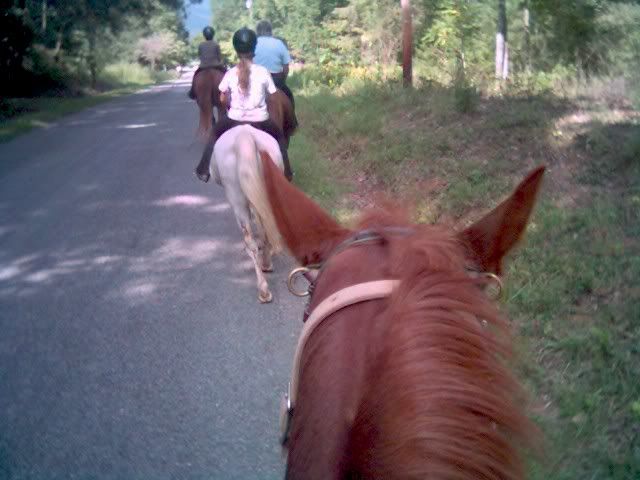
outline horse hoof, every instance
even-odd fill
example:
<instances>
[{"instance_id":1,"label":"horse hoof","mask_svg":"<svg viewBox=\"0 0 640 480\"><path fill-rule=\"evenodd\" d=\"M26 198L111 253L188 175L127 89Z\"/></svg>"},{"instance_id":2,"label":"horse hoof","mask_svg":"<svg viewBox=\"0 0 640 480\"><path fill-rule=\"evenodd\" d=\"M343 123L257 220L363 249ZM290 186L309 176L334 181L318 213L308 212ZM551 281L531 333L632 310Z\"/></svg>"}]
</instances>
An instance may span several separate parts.
<instances>
[{"instance_id":1,"label":"horse hoof","mask_svg":"<svg viewBox=\"0 0 640 480\"><path fill-rule=\"evenodd\" d=\"M210 178L210 174L204 174L196 172L195 173L197 178L203 182L206 183L208 182Z\"/></svg>"},{"instance_id":2,"label":"horse hoof","mask_svg":"<svg viewBox=\"0 0 640 480\"><path fill-rule=\"evenodd\" d=\"M259 292L258 298L261 304L262 303L269 303L272 301L273 297L271 292L267 290L266 294L262 292Z\"/></svg>"}]
</instances>

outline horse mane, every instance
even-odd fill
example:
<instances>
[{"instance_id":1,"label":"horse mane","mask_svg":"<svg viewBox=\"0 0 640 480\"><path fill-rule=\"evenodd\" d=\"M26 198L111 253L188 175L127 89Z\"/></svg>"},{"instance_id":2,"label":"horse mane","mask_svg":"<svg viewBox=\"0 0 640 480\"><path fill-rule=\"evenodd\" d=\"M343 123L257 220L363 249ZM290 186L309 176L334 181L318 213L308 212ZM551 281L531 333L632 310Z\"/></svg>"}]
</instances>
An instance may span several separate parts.
<instances>
[{"instance_id":1,"label":"horse mane","mask_svg":"<svg viewBox=\"0 0 640 480\"><path fill-rule=\"evenodd\" d=\"M512 357L510 334L508 324L482 290L483 280L470 277L466 271L465 247L455 233L438 226L413 225L414 233L408 236L388 235L381 227L380 232L389 244L391 274L402 282L390 299L388 330L378 365L372 370L369 384L354 425L355 444L366 445L353 461L365 469L364 475L376 473L378 478L481 479L523 479L522 449L536 445L537 430L524 414L524 393L506 364ZM360 224L360 228L377 228L386 225L398 226L398 216L386 210L367 214Z\"/></svg>"}]
</instances>

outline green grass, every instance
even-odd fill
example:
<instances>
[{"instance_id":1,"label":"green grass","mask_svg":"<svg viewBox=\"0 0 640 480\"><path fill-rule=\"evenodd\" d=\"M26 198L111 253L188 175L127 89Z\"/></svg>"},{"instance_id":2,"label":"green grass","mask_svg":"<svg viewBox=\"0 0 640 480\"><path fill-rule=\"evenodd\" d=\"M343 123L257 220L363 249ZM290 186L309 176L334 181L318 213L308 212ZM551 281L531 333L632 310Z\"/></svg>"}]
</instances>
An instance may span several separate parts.
<instances>
[{"instance_id":1,"label":"green grass","mask_svg":"<svg viewBox=\"0 0 640 480\"><path fill-rule=\"evenodd\" d=\"M623 123L613 124L607 124L600 121L594 122L589 131L577 137L577 145L595 159L581 174L581 178L586 184L599 185L621 177L631 179L637 179L640 175L640 123L636 120Z\"/></svg>"},{"instance_id":2,"label":"green grass","mask_svg":"<svg viewBox=\"0 0 640 480\"><path fill-rule=\"evenodd\" d=\"M603 195L592 199L588 206L568 210L546 202L539 207L524 247L514 257L510 265L507 307L511 317L519 326L530 356L528 363L537 364L538 372L528 376L534 390L550 399L550 405L539 420L547 433L547 464L531 477L548 479L591 478L625 479L640 478L640 417L637 403L640 398L640 300L640 254L638 237L628 237L629 230L640 221L638 210L630 217L626 205L613 196Z\"/></svg>"},{"instance_id":3,"label":"green grass","mask_svg":"<svg viewBox=\"0 0 640 480\"><path fill-rule=\"evenodd\" d=\"M325 208L330 209L335 208L335 203L339 195L345 191L345 186L331 174L328 164L321 159L320 153L314 144L303 131L299 131L292 139L289 152L295 174L295 184L309 194Z\"/></svg>"},{"instance_id":4,"label":"green grass","mask_svg":"<svg viewBox=\"0 0 640 480\"><path fill-rule=\"evenodd\" d=\"M362 190L361 180L375 192L382 191L397 199L417 199L418 217L423 221L476 218L503 198L533 165L552 161L546 184L522 246L509 258L504 307L519 332L519 371L530 390L536 407L532 414L545 433L546 453L543 461L532 464L528 477L534 480L604 479L615 480L640 479L640 167L640 132L635 121L614 119L583 125L579 134L559 146L554 138L557 119L577 108L568 102L546 96L482 98L470 114L457 111L455 90L434 86L408 91L393 86L351 82L329 88L316 79L300 86L297 103L302 125L291 151L305 189L347 219L345 194ZM559 171L570 167L566 182L556 182ZM437 187L426 191L422 185L438 179Z\"/></svg>"},{"instance_id":5,"label":"green grass","mask_svg":"<svg viewBox=\"0 0 640 480\"><path fill-rule=\"evenodd\" d=\"M84 95L68 97L62 96L53 96L29 98L7 98L0 100L0 143L6 142L34 128L43 127L51 124L61 117L102 103L122 95L130 94L142 87L168 80L172 76L164 72L152 72L147 68L131 64L116 64L107 66L101 74L99 81L102 92L89 92Z\"/></svg>"},{"instance_id":6,"label":"green grass","mask_svg":"<svg viewBox=\"0 0 640 480\"><path fill-rule=\"evenodd\" d=\"M149 68L135 63L120 62L118 63L107 65L101 73L99 80L102 85L108 88L141 87L161 82L166 81L172 77L171 73L159 71L153 71Z\"/></svg>"}]
</instances>

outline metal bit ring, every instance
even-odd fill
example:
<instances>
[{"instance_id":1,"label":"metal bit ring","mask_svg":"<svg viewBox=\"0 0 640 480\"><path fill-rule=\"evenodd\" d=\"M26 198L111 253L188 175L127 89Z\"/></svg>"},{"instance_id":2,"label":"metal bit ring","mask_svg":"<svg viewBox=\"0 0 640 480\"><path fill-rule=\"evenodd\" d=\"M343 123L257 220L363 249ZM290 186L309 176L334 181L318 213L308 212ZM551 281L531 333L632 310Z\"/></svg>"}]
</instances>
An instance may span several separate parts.
<instances>
[{"instance_id":1,"label":"metal bit ring","mask_svg":"<svg viewBox=\"0 0 640 480\"><path fill-rule=\"evenodd\" d=\"M309 289L302 291L296 290L295 285L296 281L298 277L303 276L311 271L311 269L304 267L299 267L292 270L288 276L287 285L290 292L294 295L298 297L305 297L310 295L310 291Z\"/></svg>"},{"instance_id":2,"label":"metal bit ring","mask_svg":"<svg viewBox=\"0 0 640 480\"><path fill-rule=\"evenodd\" d=\"M492 281L487 284L493 283L495 286L497 291L493 297L494 300L497 300L501 298L503 293L503 283L499 276L493 273L485 272L484 276Z\"/></svg>"}]
</instances>

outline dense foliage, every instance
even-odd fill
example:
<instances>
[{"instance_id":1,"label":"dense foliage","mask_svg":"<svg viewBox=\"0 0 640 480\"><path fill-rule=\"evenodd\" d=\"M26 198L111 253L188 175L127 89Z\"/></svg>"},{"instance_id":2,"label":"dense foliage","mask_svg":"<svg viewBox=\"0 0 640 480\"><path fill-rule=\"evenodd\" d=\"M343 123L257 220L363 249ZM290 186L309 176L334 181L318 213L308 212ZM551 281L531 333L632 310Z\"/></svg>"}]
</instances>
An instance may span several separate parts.
<instances>
[{"instance_id":1,"label":"dense foliage","mask_svg":"<svg viewBox=\"0 0 640 480\"><path fill-rule=\"evenodd\" d=\"M1 0L0 29L3 33L0 66L7 81L1 82L2 94L26 94L58 88L68 88L73 81L81 83L84 78L95 88L100 73L107 64L118 62L138 62L155 68L168 67L185 61L187 57L187 35L184 25L184 5L182 0L79 0L71 2L64 0Z\"/></svg>"},{"instance_id":2,"label":"dense foliage","mask_svg":"<svg viewBox=\"0 0 640 480\"><path fill-rule=\"evenodd\" d=\"M509 78L518 82L523 80L543 87L560 77L585 79L593 75L614 75L626 78L629 84L637 84L640 77L640 7L639 1L595 0L412 0L416 76L446 84L458 80L481 88L493 81L497 29L501 4L506 8L504 28L507 34ZM34 90L35 85L48 88L70 77L86 77L94 86L106 64L127 62L147 65L153 69L161 69L182 63L194 54L193 39L189 44L184 26L185 3L196 0L0 0L0 29L3 33L0 51L0 67L9 81L2 82L3 93L10 94L12 89ZM367 66L390 67L398 65L401 43L400 1L396 0L211 0L213 22L226 54L232 55L229 39L236 28L267 18L273 22L277 34L287 40L296 60L325 67L328 76L339 75L336 70Z\"/></svg>"},{"instance_id":3,"label":"dense foliage","mask_svg":"<svg viewBox=\"0 0 640 480\"><path fill-rule=\"evenodd\" d=\"M591 75L622 75L637 83L640 61L640 2L604 0L506 0L506 17L511 79L530 78L543 85L558 77L586 78ZM399 64L401 18L399 0L254 0L251 10L247 9L245 0L211 0L215 24L222 40L227 39L234 29L266 17L273 22L276 32L287 40L296 58L307 63L317 63L331 66L394 65ZM462 67L468 80L480 85L494 77L495 46L500 2L496 0L412 0L416 73L424 78L446 83L456 79Z\"/></svg>"}]
</instances>

